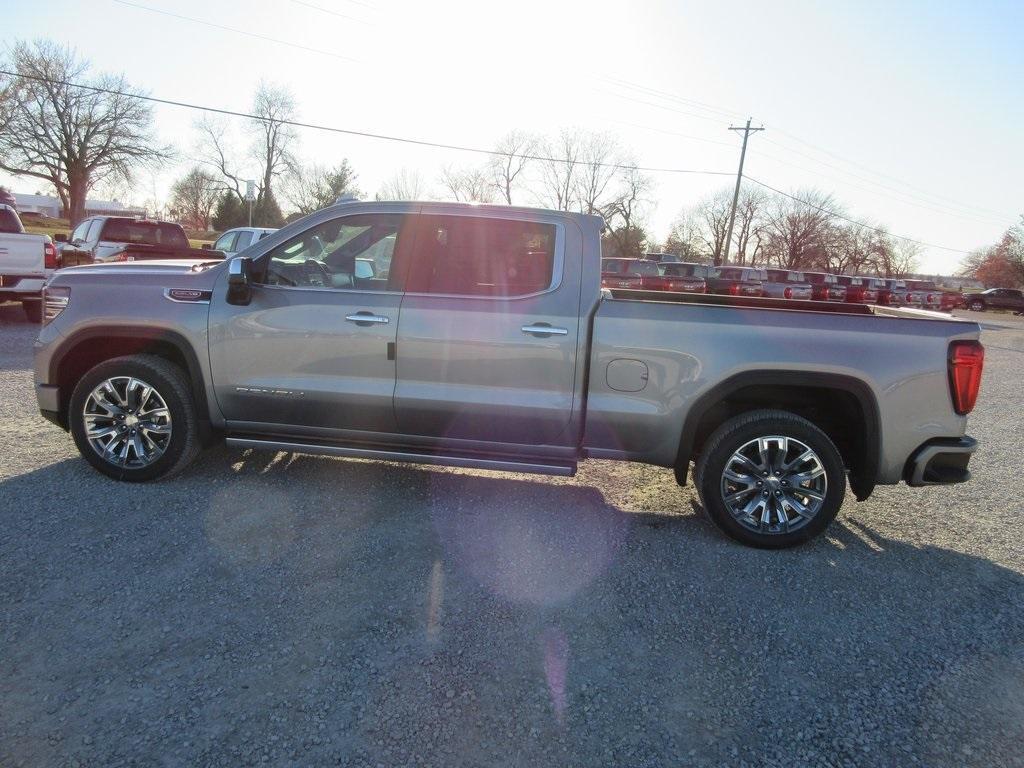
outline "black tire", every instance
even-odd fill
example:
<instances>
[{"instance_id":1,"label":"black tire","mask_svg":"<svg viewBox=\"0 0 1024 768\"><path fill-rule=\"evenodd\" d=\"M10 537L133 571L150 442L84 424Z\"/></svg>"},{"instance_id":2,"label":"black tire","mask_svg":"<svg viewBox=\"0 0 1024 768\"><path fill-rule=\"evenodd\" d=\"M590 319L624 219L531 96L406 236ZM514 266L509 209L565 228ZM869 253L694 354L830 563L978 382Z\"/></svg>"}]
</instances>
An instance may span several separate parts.
<instances>
[{"instance_id":1,"label":"black tire","mask_svg":"<svg viewBox=\"0 0 1024 768\"><path fill-rule=\"evenodd\" d=\"M22 304L23 310L27 318L30 323L39 324L42 322L42 301L38 299L22 300Z\"/></svg>"},{"instance_id":2,"label":"black tire","mask_svg":"<svg viewBox=\"0 0 1024 768\"><path fill-rule=\"evenodd\" d=\"M200 451L200 436L195 404L186 374L177 365L157 356L141 354L110 359L93 367L78 382L71 395L68 417L71 433L81 454L93 467L113 479L130 482L141 482L167 478L187 467ZM103 458L86 438L86 426L83 414L87 398L102 381L116 377L132 377L140 379L151 385L165 402L170 414L171 433L163 453L150 464L136 468L123 466Z\"/></svg>"},{"instance_id":3,"label":"black tire","mask_svg":"<svg viewBox=\"0 0 1024 768\"><path fill-rule=\"evenodd\" d=\"M808 420L790 412L778 410L758 410L742 414L723 423L706 441L695 469L694 480L705 510L712 522L728 536L746 545L769 549L785 548L805 542L823 532L836 516L845 496L846 476L841 455L827 435ZM759 534L745 526L731 514L723 497L722 480L727 464L734 453L749 442L763 436L782 436L799 440L816 453L824 470L827 484L822 505L817 514L795 531Z\"/></svg>"},{"instance_id":4,"label":"black tire","mask_svg":"<svg viewBox=\"0 0 1024 768\"><path fill-rule=\"evenodd\" d=\"M968 307L971 311L980 312L985 311L986 307L985 303L981 300L976 299L971 301Z\"/></svg>"}]
</instances>

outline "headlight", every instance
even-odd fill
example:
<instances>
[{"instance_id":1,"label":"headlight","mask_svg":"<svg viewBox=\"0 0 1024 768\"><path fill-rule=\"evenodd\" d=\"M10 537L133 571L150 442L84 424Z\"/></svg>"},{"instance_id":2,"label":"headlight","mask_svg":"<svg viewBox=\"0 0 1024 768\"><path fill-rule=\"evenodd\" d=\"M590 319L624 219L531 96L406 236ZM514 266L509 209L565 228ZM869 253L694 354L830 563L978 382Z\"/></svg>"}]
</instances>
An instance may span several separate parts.
<instances>
[{"instance_id":1,"label":"headlight","mask_svg":"<svg viewBox=\"0 0 1024 768\"><path fill-rule=\"evenodd\" d=\"M45 286L43 290L43 326L53 320L68 306L70 298L70 288L66 287L51 287Z\"/></svg>"}]
</instances>

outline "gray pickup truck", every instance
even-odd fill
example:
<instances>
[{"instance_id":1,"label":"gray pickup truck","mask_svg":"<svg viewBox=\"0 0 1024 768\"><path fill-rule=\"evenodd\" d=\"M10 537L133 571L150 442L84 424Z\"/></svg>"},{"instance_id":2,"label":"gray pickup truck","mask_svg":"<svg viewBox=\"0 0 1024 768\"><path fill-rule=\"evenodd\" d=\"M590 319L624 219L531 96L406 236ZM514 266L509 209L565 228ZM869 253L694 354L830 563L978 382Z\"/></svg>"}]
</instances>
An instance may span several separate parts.
<instances>
[{"instance_id":1,"label":"gray pickup truck","mask_svg":"<svg viewBox=\"0 0 1024 768\"><path fill-rule=\"evenodd\" d=\"M84 459L111 478L129 481L155 480L183 469L215 438L240 447L571 476L583 458L626 460L673 468L681 485L692 475L709 517L727 534L749 545L783 548L824 531L844 500L847 479L857 499L866 499L878 483L920 485L963 482L975 441L965 435L966 418L978 393L983 358L978 325L922 311L805 301L601 289L601 219L595 216L509 207L380 202L339 204L306 217L267 237L228 261L100 264L62 269L48 282L35 359L36 390L42 415L70 431Z\"/></svg>"}]
</instances>

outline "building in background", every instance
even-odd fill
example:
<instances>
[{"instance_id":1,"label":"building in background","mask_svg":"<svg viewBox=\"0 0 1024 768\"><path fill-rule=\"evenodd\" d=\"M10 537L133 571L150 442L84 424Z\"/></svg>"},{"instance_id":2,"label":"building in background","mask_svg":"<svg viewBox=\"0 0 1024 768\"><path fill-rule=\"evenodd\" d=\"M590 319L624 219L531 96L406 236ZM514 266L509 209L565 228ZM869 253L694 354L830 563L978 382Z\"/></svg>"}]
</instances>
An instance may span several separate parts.
<instances>
[{"instance_id":1,"label":"building in background","mask_svg":"<svg viewBox=\"0 0 1024 768\"><path fill-rule=\"evenodd\" d=\"M27 214L41 217L58 218L64 218L60 199L54 196L14 193L14 197L17 203L17 208L22 215ZM86 200L85 215L92 215L146 216L145 208L127 206L117 201Z\"/></svg>"}]
</instances>

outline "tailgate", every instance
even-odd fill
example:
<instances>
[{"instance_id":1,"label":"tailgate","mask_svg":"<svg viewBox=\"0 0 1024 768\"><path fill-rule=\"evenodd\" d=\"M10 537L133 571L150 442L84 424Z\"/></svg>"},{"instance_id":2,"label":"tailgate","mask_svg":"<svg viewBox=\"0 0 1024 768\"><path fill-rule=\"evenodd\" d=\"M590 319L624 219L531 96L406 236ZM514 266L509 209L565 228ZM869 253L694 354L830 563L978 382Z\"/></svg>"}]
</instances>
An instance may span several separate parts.
<instances>
[{"instance_id":1,"label":"tailgate","mask_svg":"<svg viewBox=\"0 0 1024 768\"><path fill-rule=\"evenodd\" d=\"M44 276L44 249L46 237L42 235L26 234L0 234L0 274L5 275L32 276Z\"/></svg>"}]
</instances>

